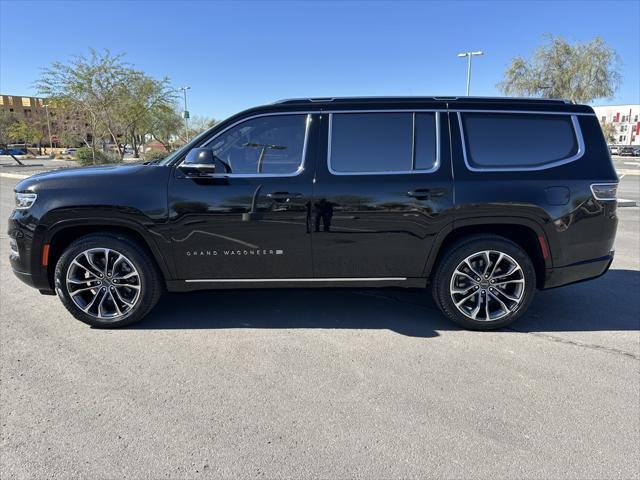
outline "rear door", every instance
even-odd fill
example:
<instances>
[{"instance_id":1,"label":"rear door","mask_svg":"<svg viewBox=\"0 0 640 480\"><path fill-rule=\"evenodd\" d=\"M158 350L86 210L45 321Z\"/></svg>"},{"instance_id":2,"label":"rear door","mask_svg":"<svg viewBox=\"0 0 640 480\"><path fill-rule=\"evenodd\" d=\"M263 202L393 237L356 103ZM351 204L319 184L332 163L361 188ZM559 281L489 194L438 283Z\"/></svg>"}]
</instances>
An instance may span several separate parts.
<instances>
[{"instance_id":1,"label":"rear door","mask_svg":"<svg viewBox=\"0 0 640 480\"><path fill-rule=\"evenodd\" d=\"M449 221L453 200L453 185L450 161L449 132L446 109L443 103L430 109L367 111L336 110L323 115L321 152L318 158L312 212L314 274L316 278L349 278L366 280L421 277L435 236Z\"/></svg>"}]
</instances>

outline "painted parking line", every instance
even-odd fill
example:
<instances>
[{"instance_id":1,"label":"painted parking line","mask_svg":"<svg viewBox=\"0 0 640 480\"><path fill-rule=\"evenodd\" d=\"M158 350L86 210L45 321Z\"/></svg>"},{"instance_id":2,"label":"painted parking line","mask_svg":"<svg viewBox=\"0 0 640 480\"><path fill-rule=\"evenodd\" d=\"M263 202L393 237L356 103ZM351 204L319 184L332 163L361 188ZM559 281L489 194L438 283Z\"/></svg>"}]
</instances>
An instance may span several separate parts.
<instances>
[{"instance_id":1,"label":"painted parking line","mask_svg":"<svg viewBox=\"0 0 640 480\"><path fill-rule=\"evenodd\" d=\"M29 177L30 175L19 174L7 173L2 172L1 174L0 172L0 178L20 179L25 179Z\"/></svg>"}]
</instances>

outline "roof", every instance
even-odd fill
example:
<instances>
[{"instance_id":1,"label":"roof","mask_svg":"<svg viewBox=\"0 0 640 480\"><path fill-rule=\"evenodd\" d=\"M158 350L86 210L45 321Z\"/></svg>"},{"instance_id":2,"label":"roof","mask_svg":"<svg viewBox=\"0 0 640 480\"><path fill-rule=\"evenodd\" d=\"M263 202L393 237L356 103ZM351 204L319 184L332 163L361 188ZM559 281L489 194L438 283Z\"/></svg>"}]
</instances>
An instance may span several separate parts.
<instances>
[{"instance_id":1,"label":"roof","mask_svg":"<svg viewBox=\"0 0 640 480\"><path fill-rule=\"evenodd\" d=\"M287 99L266 105L257 106L238 113L225 120L224 124L236 121L249 115L266 114L277 112L291 112L296 113L318 111L324 111L328 112L366 110L406 110L421 109L428 110L432 109L437 110L445 109L465 111L470 110L546 112L594 114L590 106L578 105L566 100L554 99L521 98L507 97L461 97L381 96L379 97L328 97Z\"/></svg>"},{"instance_id":2,"label":"roof","mask_svg":"<svg viewBox=\"0 0 640 480\"><path fill-rule=\"evenodd\" d=\"M425 102L444 101L454 103L458 102L471 103L485 103L504 104L517 103L521 104L525 103L542 104L569 104L573 102L563 99L527 98L505 97L480 97L464 96L460 97L452 96L434 96L430 97L414 96L360 96L358 97L325 97L284 99L273 103L278 104L342 104L347 103L351 104L358 103L366 104L371 103L384 103Z\"/></svg>"}]
</instances>

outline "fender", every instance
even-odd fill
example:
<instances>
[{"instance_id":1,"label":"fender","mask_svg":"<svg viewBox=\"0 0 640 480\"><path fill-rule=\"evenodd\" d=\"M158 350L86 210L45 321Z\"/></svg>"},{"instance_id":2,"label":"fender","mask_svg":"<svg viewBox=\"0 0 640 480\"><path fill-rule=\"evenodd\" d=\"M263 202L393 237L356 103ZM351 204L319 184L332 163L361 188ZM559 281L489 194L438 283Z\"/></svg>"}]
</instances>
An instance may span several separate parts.
<instances>
[{"instance_id":1,"label":"fender","mask_svg":"<svg viewBox=\"0 0 640 480\"><path fill-rule=\"evenodd\" d=\"M78 217L57 219L52 223L43 222L46 226L38 227L34 235L34 246L40 246L37 255L33 255L35 261L41 264L42 246L51 242L55 235L68 228L81 227L97 228L104 227L106 231L110 227L117 227L134 231L141 237L150 251L161 271L165 279L171 279L175 270L172 260L173 256L169 254L170 250L170 242L163 234L150 227L159 227L156 223L147 221L148 227L136 220L124 216L119 211L116 216L104 216ZM68 212L58 210L51 213L58 217ZM78 209L74 209L74 213L78 213Z\"/></svg>"},{"instance_id":2,"label":"fender","mask_svg":"<svg viewBox=\"0 0 640 480\"><path fill-rule=\"evenodd\" d=\"M541 224L531 218L516 216L502 216L498 217L488 216L477 216L473 217L464 217L453 220L443 227L434 240L433 245L426 262L423 275L429 277L438 256L447 236L452 233L457 229L470 226L490 226L494 225L509 226L515 225L527 227L533 230L538 237L543 237L549 246L548 237ZM545 261L545 268L552 268L551 254Z\"/></svg>"}]
</instances>

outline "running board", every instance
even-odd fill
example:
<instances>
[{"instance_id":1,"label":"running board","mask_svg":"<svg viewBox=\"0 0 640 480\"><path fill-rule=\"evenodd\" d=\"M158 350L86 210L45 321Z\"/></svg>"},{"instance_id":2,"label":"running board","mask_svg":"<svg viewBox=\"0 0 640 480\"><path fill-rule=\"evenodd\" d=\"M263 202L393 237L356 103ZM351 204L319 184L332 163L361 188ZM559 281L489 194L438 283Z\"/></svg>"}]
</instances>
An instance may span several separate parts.
<instances>
[{"instance_id":1,"label":"running board","mask_svg":"<svg viewBox=\"0 0 640 480\"><path fill-rule=\"evenodd\" d=\"M361 278L285 278L263 279L188 279L184 281L187 283L253 283L276 282L364 282L387 281L406 281L407 277L383 277Z\"/></svg>"}]
</instances>

